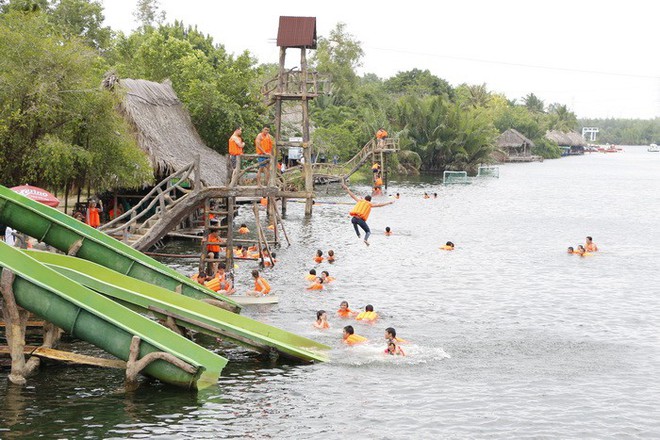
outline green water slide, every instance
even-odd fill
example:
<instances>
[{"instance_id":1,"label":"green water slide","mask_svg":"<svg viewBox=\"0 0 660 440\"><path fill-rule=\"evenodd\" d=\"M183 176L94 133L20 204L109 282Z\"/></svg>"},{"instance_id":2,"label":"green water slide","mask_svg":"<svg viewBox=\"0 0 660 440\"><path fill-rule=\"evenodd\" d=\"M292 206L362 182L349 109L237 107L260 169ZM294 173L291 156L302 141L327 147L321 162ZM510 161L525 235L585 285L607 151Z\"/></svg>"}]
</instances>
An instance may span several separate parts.
<instances>
[{"instance_id":1,"label":"green water slide","mask_svg":"<svg viewBox=\"0 0 660 440\"><path fill-rule=\"evenodd\" d=\"M0 184L0 222L52 246L66 253L75 251L75 256L87 260L92 261L122 274L181 293L185 296L200 299L209 299L216 300L233 312L240 312L241 306L225 296L220 295L123 243L59 211L20 195Z\"/></svg>"},{"instance_id":2,"label":"green water slide","mask_svg":"<svg viewBox=\"0 0 660 440\"><path fill-rule=\"evenodd\" d=\"M76 282L116 300L134 310L146 313L152 313L159 318L172 317L177 325L224 339L261 351L275 350L284 356L305 361L327 361L326 352L330 347L312 340L225 310L188 297L183 296L151 284L133 279L91 262L63 255L37 251L25 251L30 256Z\"/></svg>"},{"instance_id":3,"label":"green water slide","mask_svg":"<svg viewBox=\"0 0 660 440\"><path fill-rule=\"evenodd\" d=\"M17 304L25 309L63 329L68 333L90 343L123 360L128 360L133 335L141 338L139 359L152 352L164 352L172 355L193 367L193 373L164 360L155 360L144 369L143 373L167 383L188 388L202 389L215 384L227 360L114 301L83 286L32 258L25 253L0 241L0 270L13 272L15 276L11 286Z\"/></svg>"}]
</instances>

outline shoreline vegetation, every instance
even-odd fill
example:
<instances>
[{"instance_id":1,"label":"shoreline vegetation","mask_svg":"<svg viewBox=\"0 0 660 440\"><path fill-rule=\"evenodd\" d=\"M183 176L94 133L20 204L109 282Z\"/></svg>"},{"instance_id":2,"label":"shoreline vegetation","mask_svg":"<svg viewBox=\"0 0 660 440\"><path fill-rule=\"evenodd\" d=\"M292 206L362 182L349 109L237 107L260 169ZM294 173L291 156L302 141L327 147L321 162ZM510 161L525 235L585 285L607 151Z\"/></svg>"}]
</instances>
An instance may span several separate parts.
<instances>
[{"instance_id":1,"label":"shoreline vegetation","mask_svg":"<svg viewBox=\"0 0 660 440\"><path fill-rule=\"evenodd\" d=\"M237 55L228 53L222 44L195 27L176 20L166 22L156 0L139 0L134 14L141 26L128 35L103 25L103 6L98 0L0 0L0 102L0 179L6 187L28 183L64 193L63 189L86 188L99 192L120 188L138 188L153 181L154 174L147 156L138 146L131 127L115 109L122 96L99 86L110 72L120 78L138 78L157 82L170 81L205 144L226 155L227 141L235 126L243 126L246 140L254 138L263 125L273 122L272 110L264 104L260 91L263 84L277 75L276 63L256 59L247 51ZM317 50L311 52L310 67L333 78L332 95L318 97L311 103L312 144L319 156L347 161L369 141L380 126L399 139L401 152L393 157L392 169L398 173L441 172L448 169L474 171L479 164L493 162L496 136L512 127L535 143L530 154L556 159L562 154L558 145L544 137L549 130L574 131L584 125L600 127L599 143L638 144L657 143L660 137L659 120L579 119L564 103L546 103L532 92L519 99L489 91L486 85L452 84L422 68L398 73L390 78L355 73L364 54L361 44L350 34L345 24L339 23L328 35L319 37ZM282 132L284 138L302 135L285 121Z\"/></svg>"}]
</instances>

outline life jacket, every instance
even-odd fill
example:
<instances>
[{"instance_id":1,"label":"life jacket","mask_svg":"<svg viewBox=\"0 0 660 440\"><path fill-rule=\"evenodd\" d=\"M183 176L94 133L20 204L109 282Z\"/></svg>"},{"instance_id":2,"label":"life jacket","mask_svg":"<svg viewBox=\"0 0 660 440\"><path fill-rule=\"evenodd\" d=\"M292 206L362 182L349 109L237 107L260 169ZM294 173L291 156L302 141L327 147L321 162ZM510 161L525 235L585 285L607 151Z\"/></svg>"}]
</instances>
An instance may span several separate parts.
<instances>
[{"instance_id":1,"label":"life jacket","mask_svg":"<svg viewBox=\"0 0 660 440\"><path fill-rule=\"evenodd\" d=\"M316 280L314 279L318 276L315 275L309 274L305 276L305 279L311 281Z\"/></svg>"},{"instance_id":2,"label":"life jacket","mask_svg":"<svg viewBox=\"0 0 660 440\"><path fill-rule=\"evenodd\" d=\"M348 344L349 345L353 345L366 342L368 338L354 334L348 336L348 337L344 339L344 343Z\"/></svg>"},{"instance_id":3,"label":"life jacket","mask_svg":"<svg viewBox=\"0 0 660 440\"><path fill-rule=\"evenodd\" d=\"M100 226L100 222L99 209L97 208L89 208L87 209L86 218L86 223L90 226L94 228L98 228Z\"/></svg>"},{"instance_id":4,"label":"life jacket","mask_svg":"<svg viewBox=\"0 0 660 440\"><path fill-rule=\"evenodd\" d=\"M335 281L335 278L331 277L332 276L328 276L326 277L325 277L323 282L325 283L323 284L328 283Z\"/></svg>"},{"instance_id":5,"label":"life jacket","mask_svg":"<svg viewBox=\"0 0 660 440\"><path fill-rule=\"evenodd\" d=\"M323 290L324 286L321 284L319 284L315 283L308 287L307 290Z\"/></svg>"},{"instance_id":6,"label":"life jacket","mask_svg":"<svg viewBox=\"0 0 660 440\"><path fill-rule=\"evenodd\" d=\"M269 225L268 225L267 229L272 230L274 230L274 226L275 225L271 224Z\"/></svg>"},{"instance_id":7,"label":"life jacket","mask_svg":"<svg viewBox=\"0 0 660 440\"><path fill-rule=\"evenodd\" d=\"M265 295L269 293L271 290L271 288L269 284L263 277L260 277L255 280L255 283L254 290L260 292ZM258 281L261 281L265 287L262 287L260 282Z\"/></svg>"},{"instance_id":8,"label":"life jacket","mask_svg":"<svg viewBox=\"0 0 660 440\"><path fill-rule=\"evenodd\" d=\"M260 200L260 204L263 206L267 206L268 202L268 199L266 197L262 197Z\"/></svg>"},{"instance_id":9,"label":"life jacket","mask_svg":"<svg viewBox=\"0 0 660 440\"><path fill-rule=\"evenodd\" d=\"M339 309L337 312L338 315L343 318L349 318L354 312L347 308L346 310Z\"/></svg>"},{"instance_id":10,"label":"life jacket","mask_svg":"<svg viewBox=\"0 0 660 440\"><path fill-rule=\"evenodd\" d=\"M323 257L316 256L318 257L314 257L314 261L317 263L321 263L324 259Z\"/></svg>"},{"instance_id":11,"label":"life jacket","mask_svg":"<svg viewBox=\"0 0 660 440\"><path fill-rule=\"evenodd\" d=\"M383 130L379 130L376 134L377 139L383 139L387 137L388 135L387 131Z\"/></svg>"},{"instance_id":12,"label":"life jacket","mask_svg":"<svg viewBox=\"0 0 660 440\"><path fill-rule=\"evenodd\" d=\"M594 254L589 252L585 252L581 254L582 257L586 257L593 256Z\"/></svg>"},{"instance_id":13,"label":"life jacket","mask_svg":"<svg viewBox=\"0 0 660 440\"><path fill-rule=\"evenodd\" d=\"M212 290L216 292L220 290L220 281L219 279L214 277L214 278L204 283L205 286Z\"/></svg>"},{"instance_id":14,"label":"life jacket","mask_svg":"<svg viewBox=\"0 0 660 440\"><path fill-rule=\"evenodd\" d=\"M230 156L231 155L239 155L243 154L243 148L239 146L239 145L234 138L233 134L229 140L229 145L228 147Z\"/></svg>"},{"instance_id":15,"label":"life jacket","mask_svg":"<svg viewBox=\"0 0 660 440\"><path fill-rule=\"evenodd\" d=\"M273 142L272 143L272 138L269 133L268 135L262 137L260 144L262 150L264 154L271 154L272 150Z\"/></svg>"},{"instance_id":16,"label":"life jacket","mask_svg":"<svg viewBox=\"0 0 660 440\"><path fill-rule=\"evenodd\" d=\"M377 178L375 181L375 186L378 187L382 186L383 185L383 181L382 178Z\"/></svg>"},{"instance_id":17,"label":"life jacket","mask_svg":"<svg viewBox=\"0 0 660 440\"><path fill-rule=\"evenodd\" d=\"M220 252L220 246L216 244L207 244L207 251L210 252ZM216 243L220 243L220 238L216 236L216 237L209 235L207 241L209 242Z\"/></svg>"},{"instance_id":18,"label":"life jacket","mask_svg":"<svg viewBox=\"0 0 660 440\"><path fill-rule=\"evenodd\" d=\"M121 215L122 214L122 210L121 208L113 207L108 213L111 220Z\"/></svg>"},{"instance_id":19,"label":"life jacket","mask_svg":"<svg viewBox=\"0 0 660 440\"><path fill-rule=\"evenodd\" d=\"M373 321L377 319L378 317L377 313L372 311L369 312L365 311L360 313L356 316L356 320Z\"/></svg>"},{"instance_id":20,"label":"life jacket","mask_svg":"<svg viewBox=\"0 0 660 440\"><path fill-rule=\"evenodd\" d=\"M445 250L450 251L454 250L454 247L448 246L449 245L444 245L440 247L441 250Z\"/></svg>"},{"instance_id":21,"label":"life jacket","mask_svg":"<svg viewBox=\"0 0 660 440\"><path fill-rule=\"evenodd\" d=\"M248 228L246 227L241 227L240 229L239 227L238 233L241 234L246 234L250 232Z\"/></svg>"},{"instance_id":22,"label":"life jacket","mask_svg":"<svg viewBox=\"0 0 660 440\"><path fill-rule=\"evenodd\" d=\"M378 170L380 167L381 166L377 163L374 163L372 166L372 170Z\"/></svg>"},{"instance_id":23,"label":"life jacket","mask_svg":"<svg viewBox=\"0 0 660 440\"><path fill-rule=\"evenodd\" d=\"M350 212L349 214L352 216L358 217L365 221L368 219L372 206L370 202L363 199L358 202L357 203Z\"/></svg>"}]
</instances>

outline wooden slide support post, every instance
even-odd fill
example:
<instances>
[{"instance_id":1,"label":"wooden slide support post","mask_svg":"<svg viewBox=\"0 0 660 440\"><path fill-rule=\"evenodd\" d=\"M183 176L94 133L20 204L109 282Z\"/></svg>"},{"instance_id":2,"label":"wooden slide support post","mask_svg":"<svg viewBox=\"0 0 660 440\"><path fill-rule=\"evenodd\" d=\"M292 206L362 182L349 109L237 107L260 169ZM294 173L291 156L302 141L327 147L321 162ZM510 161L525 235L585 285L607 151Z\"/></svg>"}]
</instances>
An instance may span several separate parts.
<instances>
[{"instance_id":1,"label":"wooden slide support post","mask_svg":"<svg viewBox=\"0 0 660 440\"><path fill-rule=\"evenodd\" d=\"M129 357L126 366L126 389L133 390L138 387L137 378L138 374L145 368L154 361L161 360L168 362L190 374L195 374L196 369L192 366L171 354L164 352L154 352L150 353L138 360L139 356L139 349L141 341L140 336L133 336L130 346Z\"/></svg>"},{"instance_id":2,"label":"wooden slide support post","mask_svg":"<svg viewBox=\"0 0 660 440\"><path fill-rule=\"evenodd\" d=\"M258 207L256 203L253 203L253 211L255 216L257 232L257 236L259 241L259 254L261 257L261 264L264 265L262 247L266 247L271 265L271 267L274 267L274 262L269 245L264 232L262 228L260 220Z\"/></svg>"},{"instance_id":3,"label":"wooden slide support post","mask_svg":"<svg viewBox=\"0 0 660 440\"><path fill-rule=\"evenodd\" d=\"M2 294L2 307L3 315L6 326L6 337L10 352L11 360L11 370L8 378L12 383L23 386L26 382L26 377L30 376L40 365L40 359L35 356L26 361L24 353L25 343L25 335L28 317L28 311L20 307L16 302L13 291L13 284L15 279L15 275L11 270L4 268L0 277L0 290ZM50 323L44 323L44 334L43 343L42 347L47 348L51 348L58 342L61 332L61 330Z\"/></svg>"}]
</instances>

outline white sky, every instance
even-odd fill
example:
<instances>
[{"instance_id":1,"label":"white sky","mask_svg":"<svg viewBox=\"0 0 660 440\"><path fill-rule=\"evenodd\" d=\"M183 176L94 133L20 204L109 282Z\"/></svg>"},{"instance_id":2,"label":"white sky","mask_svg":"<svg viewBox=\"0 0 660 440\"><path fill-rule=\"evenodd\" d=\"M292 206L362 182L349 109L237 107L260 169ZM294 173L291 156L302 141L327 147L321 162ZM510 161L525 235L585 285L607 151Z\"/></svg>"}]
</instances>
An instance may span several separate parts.
<instances>
[{"instance_id":1,"label":"white sky","mask_svg":"<svg viewBox=\"0 0 660 440\"><path fill-rule=\"evenodd\" d=\"M317 17L317 35L326 37L339 21L346 24L346 30L360 42L365 54L360 73L374 73L383 79L414 68L428 70L452 84L486 84L489 90L503 93L510 99L519 99L532 92L548 104L556 102L566 105L580 117L651 118L660 116L660 27L658 21L660 6L655 0L599 1L585 0L519 1L457 0L450 2L410 0L406 1L286 0L265 1L243 0L159 0L168 22L178 19L210 35L231 53L238 54L247 50L262 63L278 63L278 49L275 44L279 15ZM137 0L104 0L106 23L114 29L129 32L137 26L132 14ZM287 58L298 62L300 51L289 49Z\"/></svg>"}]
</instances>

